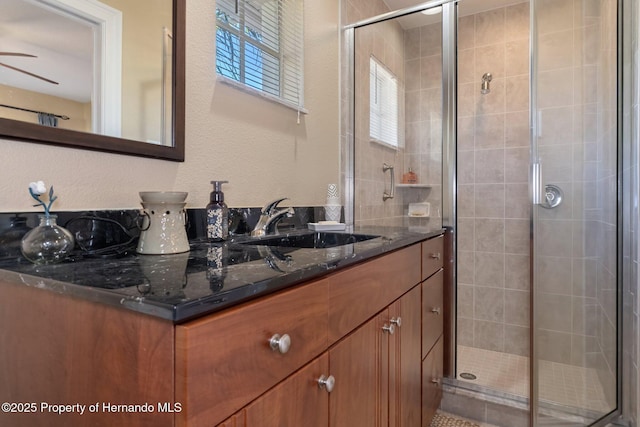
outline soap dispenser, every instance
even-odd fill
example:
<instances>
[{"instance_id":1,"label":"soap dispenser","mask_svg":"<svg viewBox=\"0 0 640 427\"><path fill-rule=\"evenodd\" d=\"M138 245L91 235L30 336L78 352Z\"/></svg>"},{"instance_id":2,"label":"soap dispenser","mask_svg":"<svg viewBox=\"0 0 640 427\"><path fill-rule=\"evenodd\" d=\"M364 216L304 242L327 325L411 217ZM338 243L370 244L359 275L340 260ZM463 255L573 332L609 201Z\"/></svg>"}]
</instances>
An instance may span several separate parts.
<instances>
[{"instance_id":1,"label":"soap dispenser","mask_svg":"<svg viewBox=\"0 0 640 427\"><path fill-rule=\"evenodd\" d=\"M224 201L224 194L221 190L221 185L229 181L210 181L213 185L214 191L210 193L210 203L206 206L207 220L207 237L209 241L222 241L227 239L228 235L228 208Z\"/></svg>"}]
</instances>

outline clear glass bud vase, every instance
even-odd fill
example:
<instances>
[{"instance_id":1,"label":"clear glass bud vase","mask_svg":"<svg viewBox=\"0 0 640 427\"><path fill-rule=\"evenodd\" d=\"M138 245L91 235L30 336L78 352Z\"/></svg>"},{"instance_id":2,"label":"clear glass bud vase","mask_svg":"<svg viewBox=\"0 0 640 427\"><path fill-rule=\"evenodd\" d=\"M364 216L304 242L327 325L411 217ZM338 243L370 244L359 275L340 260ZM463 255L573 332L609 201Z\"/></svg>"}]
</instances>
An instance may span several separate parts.
<instances>
[{"instance_id":1,"label":"clear glass bud vase","mask_svg":"<svg viewBox=\"0 0 640 427\"><path fill-rule=\"evenodd\" d=\"M69 256L74 248L74 240L73 236L69 231L62 227L57 225L57 215L45 215L41 214L39 217L40 221L39 225L27 233L23 238L21 244L22 255L30 261L36 264L48 264L57 263L62 261Z\"/></svg>"}]
</instances>

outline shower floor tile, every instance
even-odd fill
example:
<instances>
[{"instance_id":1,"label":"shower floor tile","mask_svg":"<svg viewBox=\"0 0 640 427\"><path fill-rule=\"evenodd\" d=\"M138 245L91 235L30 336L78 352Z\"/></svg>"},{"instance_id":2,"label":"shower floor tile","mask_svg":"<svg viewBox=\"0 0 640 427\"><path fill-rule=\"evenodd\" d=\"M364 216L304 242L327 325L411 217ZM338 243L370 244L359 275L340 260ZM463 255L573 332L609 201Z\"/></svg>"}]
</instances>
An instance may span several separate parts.
<instances>
[{"instance_id":1,"label":"shower floor tile","mask_svg":"<svg viewBox=\"0 0 640 427\"><path fill-rule=\"evenodd\" d=\"M528 397L529 393L529 357L463 346L458 346L458 379L464 381L519 396ZM541 400L565 406L601 412L607 412L611 407L607 402L603 389L595 369L587 368L540 360L539 364L540 380L539 394ZM476 380L467 380L460 377L460 373L470 373L476 376Z\"/></svg>"}]
</instances>

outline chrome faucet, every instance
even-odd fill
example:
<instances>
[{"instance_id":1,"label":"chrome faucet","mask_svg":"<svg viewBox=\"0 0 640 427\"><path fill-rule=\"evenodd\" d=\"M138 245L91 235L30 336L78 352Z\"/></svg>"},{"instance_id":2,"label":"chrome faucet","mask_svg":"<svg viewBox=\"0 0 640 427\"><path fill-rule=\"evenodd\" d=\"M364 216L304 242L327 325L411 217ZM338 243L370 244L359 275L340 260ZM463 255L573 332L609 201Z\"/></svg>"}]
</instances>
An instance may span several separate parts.
<instances>
[{"instance_id":1,"label":"chrome faucet","mask_svg":"<svg viewBox=\"0 0 640 427\"><path fill-rule=\"evenodd\" d=\"M278 204L283 201L289 198L281 198L268 203L262 208L260 217L258 222L251 232L251 237L260 237L269 234L276 234L277 230L276 227L277 223L285 217L292 217L295 212L292 207L276 210Z\"/></svg>"}]
</instances>

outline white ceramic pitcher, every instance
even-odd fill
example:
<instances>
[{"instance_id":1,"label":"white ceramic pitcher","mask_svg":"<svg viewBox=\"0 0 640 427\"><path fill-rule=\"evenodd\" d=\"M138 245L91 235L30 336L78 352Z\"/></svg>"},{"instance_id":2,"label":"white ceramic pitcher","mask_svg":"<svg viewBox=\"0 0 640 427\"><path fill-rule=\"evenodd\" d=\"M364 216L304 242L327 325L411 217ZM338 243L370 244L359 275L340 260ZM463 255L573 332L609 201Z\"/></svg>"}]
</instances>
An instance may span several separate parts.
<instances>
[{"instance_id":1,"label":"white ceramic pitcher","mask_svg":"<svg viewBox=\"0 0 640 427\"><path fill-rule=\"evenodd\" d=\"M143 220L141 226L141 233L136 251L140 254L175 254L189 251L189 244L186 232L186 223L185 200L188 194L187 192L139 192L142 201L143 211Z\"/></svg>"}]
</instances>

